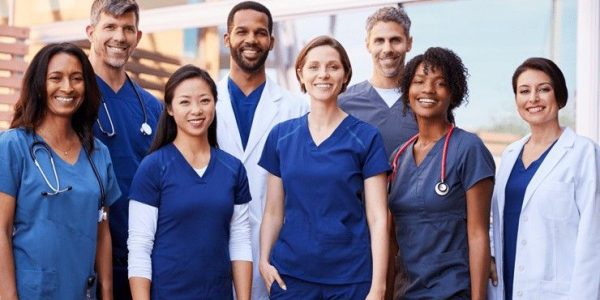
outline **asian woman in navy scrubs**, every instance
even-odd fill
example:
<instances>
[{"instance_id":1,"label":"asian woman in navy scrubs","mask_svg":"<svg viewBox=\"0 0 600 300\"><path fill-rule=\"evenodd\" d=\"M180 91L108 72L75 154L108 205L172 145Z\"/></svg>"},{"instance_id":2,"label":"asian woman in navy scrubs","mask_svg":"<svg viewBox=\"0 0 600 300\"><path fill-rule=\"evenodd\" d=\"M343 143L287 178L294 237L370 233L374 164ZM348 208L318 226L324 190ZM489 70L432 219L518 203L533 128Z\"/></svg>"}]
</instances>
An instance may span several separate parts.
<instances>
[{"instance_id":1,"label":"asian woman in navy scrubs","mask_svg":"<svg viewBox=\"0 0 600 300\"><path fill-rule=\"evenodd\" d=\"M490 299L600 299L600 183L600 149L593 141L578 135L571 128L559 126L559 110L567 105L568 91L563 74L555 63L545 58L534 57L526 60L516 69L512 78L512 85L517 110L522 119L529 125L531 133L507 147L502 156L493 197L493 244L498 276L494 286L490 287Z\"/></svg>"},{"instance_id":2,"label":"asian woman in navy scrubs","mask_svg":"<svg viewBox=\"0 0 600 300\"><path fill-rule=\"evenodd\" d=\"M217 95L216 85L207 72L191 65L187 65L177 70L169 79L165 88L165 108L159 121L158 130L149 155L143 160L133 180L130 196L129 237L128 241L129 257L128 273L133 299L233 299L232 282L235 287L237 299L250 299L252 271L252 259L248 213L248 203L251 199L245 169L239 160L217 148L215 110Z\"/></svg>"},{"instance_id":3,"label":"asian woman in navy scrubs","mask_svg":"<svg viewBox=\"0 0 600 300\"><path fill-rule=\"evenodd\" d=\"M389 205L395 221L395 234L402 257L400 261L407 271L409 283L404 299L485 299L490 257L489 236L489 213L495 167L491 154L476 135L455 127L453 110L463 102L468 93L466 77L467 71L459 57L451 50L440 48L429 48L425 53L412 59L405 68L405 76L401 83L402 101L414 111L419 130L418 134L396 150L392 157L393 172L391 178Z\"/></svg>"},{"instance_id":4,"label":"asian woman in navy scrubs","mask_svg":"<svg viewBox=\"0 0 600 300\"><path fill-rule=\"evenodd\" d=\"M346 88L352 73L348 56L339 42L328 36L314 38L302 49L296 61L296 70L301 89L309 95L311 100L311 112L299 118L280 123L270 132L259 164L268 171L267 200L260 235L261 248L259 268L272 299L384 299L388 248L386 193L386 175L389 170L382 139L376 128L345 113L337 105L337 97Z\"/></svg>"}]
</instances>

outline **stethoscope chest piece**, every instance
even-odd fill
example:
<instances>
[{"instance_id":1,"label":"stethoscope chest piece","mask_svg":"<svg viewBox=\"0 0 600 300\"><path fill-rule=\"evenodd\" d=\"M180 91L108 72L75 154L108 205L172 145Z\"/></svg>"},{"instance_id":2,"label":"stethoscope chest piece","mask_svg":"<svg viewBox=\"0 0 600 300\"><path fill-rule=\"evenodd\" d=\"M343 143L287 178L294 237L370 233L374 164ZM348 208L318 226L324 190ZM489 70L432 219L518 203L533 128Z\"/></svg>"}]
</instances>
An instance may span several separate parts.
<instances>
[{"instance_id":1,"label":"stethoscope chest piece","mask_svg":"<svg viewBox=\"0 0 600 300\"><path fill-rule=\"evenodd\" d=\"M152 133L152 129L148 123L144 122L145 123L142 123L140 130L142 134L147 135L151 135Z\"/></svg>"},{"instance_id":2,"label":"stethoscope chest piece","mask_svg":"<svg viewBox=\"0 0 600 300\"><path fill-rule=\"evenodd\" d=\"M443 196L447 195L449 191L449 187L446 183L442 182L438 182L435 186L435 191L437 195L442 196Z\"/></svg>"}]
</instances>

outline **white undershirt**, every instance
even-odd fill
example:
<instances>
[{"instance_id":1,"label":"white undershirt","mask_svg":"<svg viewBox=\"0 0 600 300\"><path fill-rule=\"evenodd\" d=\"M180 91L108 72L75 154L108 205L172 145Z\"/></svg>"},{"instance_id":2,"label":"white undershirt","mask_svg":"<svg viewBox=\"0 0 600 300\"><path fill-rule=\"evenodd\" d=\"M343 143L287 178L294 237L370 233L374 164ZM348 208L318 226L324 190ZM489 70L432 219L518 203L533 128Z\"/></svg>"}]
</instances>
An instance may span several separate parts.
<instances>
[{"instance_id":1,"label":"white undershirt","mask_svg":"<svg viewBox=\"0 0 600 300\"><path fill-rule=\"evenodd\" d=\"M158 218L158 208L132 199L129 203L129 235L127 243L129 252L128 257L128 278L135 277L141 277L151 280L152 276L152 270L151 253L152 253ZM235 205L230 225L229 251L231 261L252 261L252 252L250 235L249 210L248 202L243 204ZM198 175L202 177L207 167L200 169L194 169Z\"/></svg>"},{"instance_id":2,"label":"white undershirt","mask_svg":"<svg viewBox=\"0 0 600 300\"><path fill-rule=\"evenodd\" d=\"M373 87L388 106L388 107L392 107L399 99L401 95L399 89L399 88L386 89Z\"/></svg>"}]
</instances>

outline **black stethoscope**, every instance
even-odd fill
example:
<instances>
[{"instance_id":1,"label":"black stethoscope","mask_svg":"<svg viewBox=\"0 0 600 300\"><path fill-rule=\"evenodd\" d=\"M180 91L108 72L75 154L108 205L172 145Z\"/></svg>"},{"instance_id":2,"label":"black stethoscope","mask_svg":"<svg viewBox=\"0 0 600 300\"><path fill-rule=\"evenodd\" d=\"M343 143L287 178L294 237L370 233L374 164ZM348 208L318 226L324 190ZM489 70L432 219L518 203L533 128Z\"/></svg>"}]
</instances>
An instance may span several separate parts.
<instances>
[{"instance_id":1,"label":"black stethoscope","mask_svg":"<svg viewBox=\"0 0 600 300\"><path fill-rule=\"evenodd\" d=\"M50 192L41 192L42 196L52 196L72 190L71 186L61 188L59 179L55 165L52 152L48 144L42 141L38 140L34 132L33 138L34 140L29 149L30 155L35 165L39 171L50 190ZM98 183L100 190L100 199L98 221L99 222L107 219L107 213L104 209L105 198L106 198L104 187L97 169L88 151L82 146L82 149L85 153L87 159L91 166ZM43 151L47 153L49 158L56 184L56 187L50 182L37 159L37 151Z\"/></svg>"},{"instance_id":2,"label":"black stethoscope","mask_svg":"<svg viewBox=\"0 0 600 300\"><path fill-rule=\"evenodd\" d=\"M141 133L148 136L152 134L152 129L148 123L148 117L145 105L144 104L142 98L133 82L127 74L126 75L127 81L131 84L134 91L137 99L142 109L144 116L144 121L141 125L140 130ZM115 135L115 128L110 114L107 108L106 101L105 103L104 98L102 98L102 104L110 125L110 132L105 130L102 126L99 118L96 120L100 131L107 136L111 137Z\"/></svg>"},{"instance_id":3,"label":"black stethoscope","mask_svg":"<svg viewBox=\"0 0 600 300\"><path fill-rule=\"evenodd\" d=\"M447 195L450 189L448 184L445 181L445 172L447 152L449 141L452 133L454 129L454 125L450 124L445 138L443 150L442 154L441 169L440 181L436 184L434 189L437 195L442 196ZM400 156L406 149L409 145L416 141L419 135L418 133L412 137L406 142L402 145L395 155L392 162L392 167L393 171L389 179L390 188L396 176L399 165L398 162Z\"/></svg>"}]
</instances>

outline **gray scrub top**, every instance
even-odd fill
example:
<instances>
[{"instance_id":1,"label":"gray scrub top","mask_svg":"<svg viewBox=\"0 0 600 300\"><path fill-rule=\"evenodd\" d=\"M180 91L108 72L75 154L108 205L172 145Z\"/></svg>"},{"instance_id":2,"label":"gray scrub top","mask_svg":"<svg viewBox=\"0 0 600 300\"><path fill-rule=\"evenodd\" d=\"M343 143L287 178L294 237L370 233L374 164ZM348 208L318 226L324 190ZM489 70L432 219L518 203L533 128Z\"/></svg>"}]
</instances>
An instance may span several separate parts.
<instances>
[{"instance_id":1,"label":"gray scrub top","mask_svg":"<svg viewBox=\"0 0 600 300\"><path fill-rule=\"evenodd\" d=\"M409 283L404 299L470 299L470 282L467 235L466 208L466 191L483 179L494 177L495 165L491 154L477 136L456 127L449 140L446 163L446 182L451 189L445 197L435 194L434 187L440 180L442 155L445 138L440 138L418 167L415 163L412 144L399 156L397 176L392 184L389 200L389 205L395 221L395 232L401 254L401 259L408 273Z\"/></svg>"},{"instance_id":2,"label":"gray scrub top","mask_svg":"<svg viewBox=\"0 0 600 300\"><path fill-rule=\"evenodd\" d=\"M378 128L383 138L387 157L400 145L404 143L418 132L418 128L412 112L408 107L406 112L403 112L403 103L399 100L390 108L368 81L364 81L348 88L344 93L339 96L338 101L339 106L347 113Z\"/></svg>"}]
</instances>

